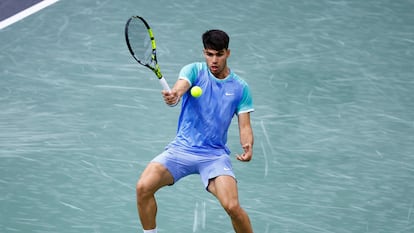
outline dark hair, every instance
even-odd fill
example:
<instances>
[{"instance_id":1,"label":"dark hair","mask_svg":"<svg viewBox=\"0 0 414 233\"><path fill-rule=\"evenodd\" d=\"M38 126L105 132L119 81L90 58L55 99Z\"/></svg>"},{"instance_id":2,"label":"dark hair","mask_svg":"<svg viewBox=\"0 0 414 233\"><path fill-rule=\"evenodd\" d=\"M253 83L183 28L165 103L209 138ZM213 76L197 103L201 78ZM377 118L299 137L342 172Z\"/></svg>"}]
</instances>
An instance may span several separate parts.
<instances>
[{"instance_id":1,"label":"dark hair","mask_svg":"<svg viewBox=\"0 0 414 233\"><path fill-rule=\"evenodd\" d=\"M214 30L209 30L205 32L202 36L202 38L203 44L205 49L212 49L218 51L225 49L228 49L229 43L229 36L225 32L221 30L213 29Z\"/></svg>"}]
</instances>

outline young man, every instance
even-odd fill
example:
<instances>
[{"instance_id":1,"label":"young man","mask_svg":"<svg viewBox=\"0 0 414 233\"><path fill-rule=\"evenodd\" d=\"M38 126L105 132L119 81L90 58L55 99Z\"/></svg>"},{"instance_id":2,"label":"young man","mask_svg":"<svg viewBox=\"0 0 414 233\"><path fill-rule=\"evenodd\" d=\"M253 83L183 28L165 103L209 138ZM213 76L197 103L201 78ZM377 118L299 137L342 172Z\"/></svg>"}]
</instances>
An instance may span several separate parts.
<instances>
[{"instance_id":1,"label":"young man","mask_svg":"<svg viewBox=\"0 0 414 233\"><path fill-rule=\"evenodd\" d=\"M250 114L253 110L252 99L248 85L228 68L227 59L230 55L228 34L220 30L209 30L203 34L202 38L204 47L203 51L206 63L193 63L183 67L171 92L163 91L162 95L166 104L172 105L178 103L182 98L182 107L175 139L167 145L166 150L152 160L143 172L137 184L137 203L140 219L145 233L156 233L156 218L157 206L154 194L159 189L164 186L173 184L183 177L192 174L199 174L206 189L217 198L231 219L235 233L253 233L252 227L248 216L239 204L237 184L232 168L229 148L226 146L228 129L234 115L238 116L239 135L243 153L236 156L237 160L246 162L251 160L254 139L250 121ZM200 86L204 93L198 98L192 97L189 90L193 86Z\"/></svg>"}]
</instances>

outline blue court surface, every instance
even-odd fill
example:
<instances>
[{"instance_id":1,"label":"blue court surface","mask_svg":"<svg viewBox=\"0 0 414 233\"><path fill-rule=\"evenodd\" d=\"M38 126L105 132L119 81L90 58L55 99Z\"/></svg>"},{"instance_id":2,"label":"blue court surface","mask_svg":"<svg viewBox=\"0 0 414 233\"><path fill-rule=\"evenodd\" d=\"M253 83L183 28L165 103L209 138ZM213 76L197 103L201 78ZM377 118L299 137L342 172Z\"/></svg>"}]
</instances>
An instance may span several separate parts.
<instances>
[{"instance_id":1,"label":"blue court surface","mask_svg":"<svg viewBox=\"0 0 414 233\"><path fill-rule=\"evenodd\" d=\"M254 158L249 164L232 160L239 186L240 202L249 214L256 233L407 233L414 231L414 1L370 0L269 1L265 0L155 1L134 0L110 1L61 0L0 30L0 232L79 233L141 232L135 204L135 183L146 164L174 137L179 109L166 107L160 95L161 88L153 73L137 64L131 57L124 42L124 24L131 15L143 15L153 28L158 43L160 67L171 86L182 66L193 61L203 61L201 35L206 29L221 28L231 35L229 66L251 85L256 111L251 115L255 137ZM229 219L213 196L205 191L198 176L190 176L158 193L158 232L227 233L233 232ZM241 152L236 119L231 126L228 143L233 155Z\"/></svg>"}]
</instances>

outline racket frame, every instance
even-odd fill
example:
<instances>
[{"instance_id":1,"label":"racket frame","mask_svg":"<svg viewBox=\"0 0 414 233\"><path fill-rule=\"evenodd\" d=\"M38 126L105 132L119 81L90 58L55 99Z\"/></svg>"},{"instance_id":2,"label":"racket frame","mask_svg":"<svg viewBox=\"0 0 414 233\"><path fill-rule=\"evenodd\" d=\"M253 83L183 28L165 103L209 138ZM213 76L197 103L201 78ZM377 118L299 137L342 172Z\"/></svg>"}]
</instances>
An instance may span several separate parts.
<instances>
[{"instance_id":1,"label":"racket frame","mask_svg":"<svg viewBox=\"0 0 414 233\"><path fill-rule=\"evenodd\" d=\"M157 60L156 51L156 44L153 32L151 28L144 18L140 16L133 16L128 19L126 24L125 27L125 37L127 46L133 58L140 64L148 68L154 72L164 90L171 91L171 90L168 84L162 74ZM130 43L128 34L130 22L135 19L140 19L144 24L151 40L152 53L151 54L151 60L155 62L155 67L153 67L148 64L144 63L139 59L135 56L135 53Z\"/></svg>"}]
</instances>

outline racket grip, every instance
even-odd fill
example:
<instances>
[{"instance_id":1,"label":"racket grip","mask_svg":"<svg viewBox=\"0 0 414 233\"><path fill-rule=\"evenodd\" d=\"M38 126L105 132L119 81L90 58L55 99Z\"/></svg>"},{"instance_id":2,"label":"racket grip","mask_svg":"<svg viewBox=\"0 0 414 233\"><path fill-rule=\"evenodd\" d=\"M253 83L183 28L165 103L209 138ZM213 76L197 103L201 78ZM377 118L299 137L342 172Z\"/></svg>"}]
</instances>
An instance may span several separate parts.
<instances>
[{"instance_id":1,"label":"racket grip","mask_svg":"<svg viewBox=\"0 0 414 233\"><path fill-rule=\"evenodd\" d=\"M159 80L160 84L162 85L163 89L169 92L171 91L171 90L167 82L166 83L166 79L163 77L162 76Z\"/></svg>"},{"instance_id":2,"label":"racket grip","mask_svg":"<svg viewBox=\"0 0 414 233\"><path fill-rule=\"evenodd\" d=\"M166 83L166 79L163 77L162 76L159 80L160 84L162 85L163 89L169 92L171 91L171 90L167 82ZM167 106L173 107L177 105L178 104L178 100L175 104L169 105Z\"/></svg>"}]
</instances>

